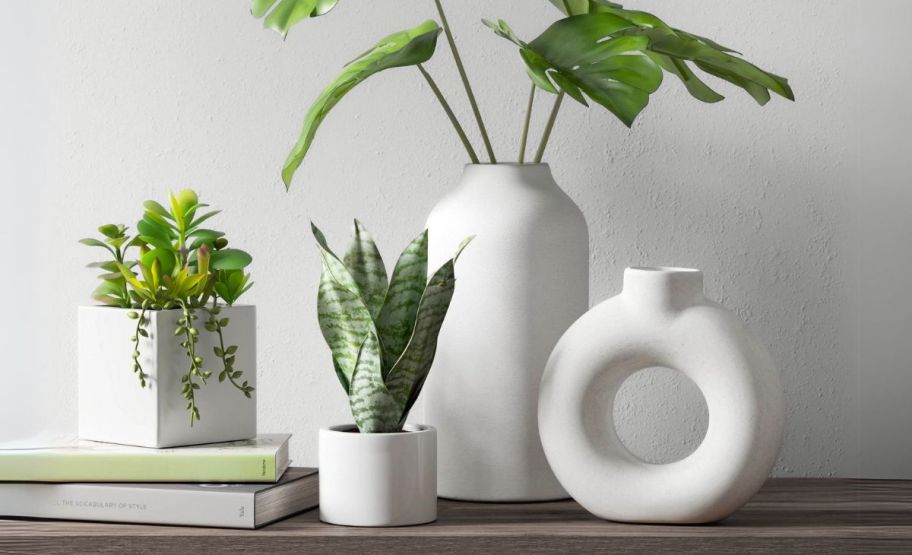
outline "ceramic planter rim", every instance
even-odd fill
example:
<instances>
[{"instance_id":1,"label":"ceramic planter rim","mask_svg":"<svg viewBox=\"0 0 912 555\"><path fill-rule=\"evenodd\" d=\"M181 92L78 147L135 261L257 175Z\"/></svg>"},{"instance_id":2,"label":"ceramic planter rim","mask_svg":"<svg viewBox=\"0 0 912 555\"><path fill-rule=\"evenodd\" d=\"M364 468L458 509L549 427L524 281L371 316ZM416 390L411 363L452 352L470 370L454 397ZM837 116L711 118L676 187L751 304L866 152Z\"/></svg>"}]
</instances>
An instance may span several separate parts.
<instances>
[{"instance_id":1,"label":"ceramic planter rim","mask_svg":"<svg viewBox=\"0 0 912 555\"><path fill-rule=\"evenodd\" d=\"M139 311L143 310L142 308L124 307L100 304L86 304L79 306L87 308L107 309L127 311ZM217 305L220 309L233 308L254 307L254 304L247 304L237 303L232 305L222 304ZM180 311L183 309L179 308L161 309L145 308L146 312L159 312ZM191 310L206 309L211 308L211 305L207 304L204 306L191 308Z\"/></svg>"},{"instance_id":2,"label":"ceramic planter rim","mask_svg":"<svg viewBox=\"0 0 912 555\"><path fill-rule=\"evenodd\" d=\"M418 424L409 424L403 425L403 431L386 433L361 433L353 434L350 432L358 430L356 424L346 424L324 427L319 431L338 435L343 434L347 437L378 437L376 438L413 436L423 434L436 432L436 428L428 425Z\"/></svg>"}]
</instances>

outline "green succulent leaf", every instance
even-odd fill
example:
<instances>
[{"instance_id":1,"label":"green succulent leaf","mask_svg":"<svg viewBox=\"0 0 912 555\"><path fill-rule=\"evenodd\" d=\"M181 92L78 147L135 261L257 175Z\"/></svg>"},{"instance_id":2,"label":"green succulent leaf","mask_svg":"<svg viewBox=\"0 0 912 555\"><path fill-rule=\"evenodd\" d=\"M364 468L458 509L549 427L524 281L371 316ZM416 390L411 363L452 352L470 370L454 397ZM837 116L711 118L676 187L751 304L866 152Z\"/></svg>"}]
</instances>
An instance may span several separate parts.
<instances>
[{"instance_id":1,"label":"green succulent leaf","mask_svg":"<svg viewBox=\"0 0 912 555\"><path fill-rule=\"evenodd\" d=\"M375 327L369 310L361 297L358 285L344 264L329 248L321 231L312 223L312 230L319 247L323 265L318 295L318 318L322 334L330 348L340 382L345 390L349 390L361 346L369 332L375 333Z\"/></svg>"},{"instance_id":2,"label":"green succulent leaf","mask_svg":"<svg viewBox=\"0 0 912 555\"><path fill-rule=\"evenodd\" d=\"M208 229L198 229L189 234L189 237L192 241L189 248L192 250L199 248L203 244L213 245L216 239L223 237L226 233Z\"/></svg>"},{"instance_id":3,"label":"green succulent leaf","mask_svg":"<svg viewBox=\"0 0 912 555\"><path fill-rule=\"evenodd\" d=\"M649 101L649 95L662 84L662 69L643 52L650 42L646 37L618 35L637 28L634 23L612 14L599 13L574 16L558 21L530 43L520 41L504 21L498 23L496 33L520 46L522 58L533 81L540 87L551 92L557 87L582 104L587 105L584 94L616 115L625 125L630 126Z\"/></svg>"},{"instance_id":4,"label":"green succulent leaf","mask_svg":"<svg viewBox=\"0 0 912 555\"><path fill-rule=\"evenodd\" d=\"M114 239L122 237L124 229L120 226L113 224L107 224L99 227L98 231L110 239Z\"/></svg>"},{"instance_id":5,"label":"green succulent leaf","mask_svg":"<svg viewBox=\"0 0 912 555\"><path fill-rule=\"evenodd\" d=\"M155 261L158 261L163 275L170 275L174 270L176 265L176 261L172 250L167 250L159 248L155 248L142 256L140 260L142 265L148 268L151 268Z\"/></svg>"},{"instance_id":6,"label":"green succulent leaf","mask_svg":"<svg viewBox=\"0 0 912 555\"><path fill-rule=\"evenodd\" d=\"M472 239L471 236L461 244L453 258L436 271L429 281L420 301L413 332L406 348L390 371L386 381L387 388L399 404L402 411L400 422L404 421L417 398L429 373L435 356L438 337L454 293L455 281L454 265L459 255Z\"/></svg>"},{"instance_id":7,"label":"green succulent leaf","mask_svg":"<svg viewBox=\"0 0 912 555\"><path fill-rule=\"evenodd\" d=\"M323 15L330 11L337 4L339 0L253 0L251 10L252 15L257 18L265 17L263 26L275 30L285 37L292 26L305 19Z\"/></svg>"},{"instance_id":8,"label":"green succulent leaf","mask_svg":"<svg viewBox=\"0 0 912 555\"><path fill-rule=\"evenodd\" d=\"M380 344L375 334L371 331L367 335L360 347L349 393L349 398L352 414L361 433L392 433L401 431L401 406L383 381Z\"/></svg>"},{"instance_id":9,"label":"green succulent leaf","mask_svg":"<svg viewBox=\"0 0 912 555\"><path fill-rule=\"evenodd\" d=\"M169 219L173 219L172 215L159 203L153 200L148 200L143 203L144 207L147 211L157 215L163 218Z\"/></svg>"},{"instance_id":10,"label":"green succulent leaf","mask_svg":"<svg viewBox=\"0 0 912 555\"><path fill-rule=\"evenodd\" d=\"M376 319L379 314L387 293L388 283L387 275L383 260L373 238L360 221L356 219L354 223L352 241L344 257L343 261L357 284L362 297L371 314L372 318Z\"/></svg>"},{"instance_id":11,"label":"green succulent leaf","mask_svg":"<svg viewBox=\"0 0 912 555\"><path fill-rule=\"evenodd\" d=\"M384 369L388 372L399 358L409 342L414 328L419 305L427 282L428 234L426 229L409 244L400 256L394 268L387 293L377 321L377 327L383 350Z\"/></svg>"},{"instance_id":12,"label":"green succulent leaf","mask_svg":"<svg viewBox=\"0 0 912 555\"><path fill-rule=\"evenodd\" d=\"M224 249L211 252L210 267L215 270L239 270L244 268L252 262L252 257L244 251L237 249Z\"/></svg>"},{"instance_id":13,"label":"green succulent leaf","mask_svg":"<svg viewBox=\"0 0 912 555\"><path fill-rule=\"evenodd\" d=\"M147 212L137 224L137 229L142 236L147 236L154 237L165 242L171 242L175 238L169 225L151 212Z\"/></svg>"},{"instance_id":14,"label":"green succulent leaf","mask_svg":"<svg viewBox=\"0 0 912 555\"><path fill-rule=\"evenodd\" d=\"M109 246L103 242L97 239L91 238L85 238L78 241L81 244L88 246L102 247L110 251L111 250Z\"/></svg>"},{"instance_id":15,"label":"green succulent leaf","mask_svg":"<svg viewBox=\"0 0 912 555\"><path fill-rule=\"evenodd\" d=\"M313 141L319 127L332 108L354 87L376 73L392 68L415 65L427 61L434 53L440 28L435 21L429 20L413 28L389 36L376 43L371 49L347 65L342 72L320 95L310 108L306 116L300 137L286 160L282 172L282 177L286 187L290 186L293 176L302 162Z\"/></svg>"}]
</instances>

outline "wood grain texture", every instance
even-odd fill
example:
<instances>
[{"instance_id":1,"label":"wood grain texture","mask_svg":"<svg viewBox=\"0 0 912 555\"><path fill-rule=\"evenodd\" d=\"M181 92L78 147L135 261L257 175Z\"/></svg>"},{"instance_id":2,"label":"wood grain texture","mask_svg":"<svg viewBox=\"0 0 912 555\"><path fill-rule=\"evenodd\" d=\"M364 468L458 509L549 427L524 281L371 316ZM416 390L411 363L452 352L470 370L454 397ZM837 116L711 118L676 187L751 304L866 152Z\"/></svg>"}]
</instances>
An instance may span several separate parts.
<instances>
[{"instance_id":1,"label":"wood grain texture","mask_svg":"<svg viewBox=\"0 0 912 555\"><path fill-rule=\"evenodd\" d=\"M400 553L454 553L477 552L519 553L628 552L671 553L693 552L810 553L909 553L912 549L912 481L820 479L771 479L749 504L728 519L713 525L697 526L632 525L597 520L572 501L528 504L487 504L440 501L438 522L424 526L376 529L336 527L320 523L316 509L255 531L31 520L0 520L0 552L131 552L135 553L173 551L208 553L241 551L329 553L393 552Z\"/></svg>"}]
</instances>

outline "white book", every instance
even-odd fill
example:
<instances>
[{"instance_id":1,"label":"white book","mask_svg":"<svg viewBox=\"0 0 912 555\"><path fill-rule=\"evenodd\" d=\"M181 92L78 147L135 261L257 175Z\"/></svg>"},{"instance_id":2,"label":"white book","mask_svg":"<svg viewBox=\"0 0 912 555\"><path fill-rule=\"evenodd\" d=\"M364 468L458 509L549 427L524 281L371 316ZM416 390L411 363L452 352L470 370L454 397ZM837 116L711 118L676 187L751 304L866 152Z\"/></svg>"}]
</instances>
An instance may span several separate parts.
<instances>
[{"instance_id":1,"label":"white book","mask_svg":"<svg viewBox=\"0 0 912 555\"><path fill-rule=\"evenodd\" d=\"M0 516L56 519L235 528L255 528L318 506L318 482L316 469L291 467L276 484L223 484L139 483L54 483L14 482L0 483Z\"/></svg>"}]
</instances>

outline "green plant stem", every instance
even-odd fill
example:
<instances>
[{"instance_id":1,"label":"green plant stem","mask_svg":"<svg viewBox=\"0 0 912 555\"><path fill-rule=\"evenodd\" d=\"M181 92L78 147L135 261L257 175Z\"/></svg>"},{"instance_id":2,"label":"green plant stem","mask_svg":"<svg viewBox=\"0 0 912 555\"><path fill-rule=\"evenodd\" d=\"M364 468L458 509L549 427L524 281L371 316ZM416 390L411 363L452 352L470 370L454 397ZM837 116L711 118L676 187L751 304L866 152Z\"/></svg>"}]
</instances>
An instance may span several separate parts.
<instances>
[{"instance_id":1,"label":"green plant stem","mask_svg":"<svg viewBox=\"0 0 912 555\"><path fill-rule=\"evenodd\" d=\"M489 159L492 164L497 163L497 161L489 138L475 97L468 78L447 19L440 0L435 0L436 7L447 39L470 104L479 128Z\"/></svg>"},{"instance_id":2,"label":"green plant stem","mask_svg":"<svg viewBox=\"0 0 912 555\"><path fill-rule=\"evenodd\" d=\"M448 103L437 85L431 76L424 68L422 64L417 64L418 69L424 77L446 113L468 153L473 164L478 164L479 160L463 129Z\"/></svg>"},{"instance_id":3,"label":"green plant stem","mask_svg":"<svg viewBox=\"0 0 912 555\"><path fill-rule=\"evenodd\" d=\"M143 330L142 326L145 322L145 317L147 309L146 304L144 303L138 318L133 338L134 342L133 359L133 368L140 382L141 387L145 388L148 375L144 373L142 366L139 359L139 345Z\"/></svg>"},{"instance_id":4,"label":"green plant stem","mask_svg":"<svg viewBox=\"0 0 912 555\"><path fill-rule=\"evenodd\" d=\"M546 148L565 94L562 90L557 96L548 119L545 129L534 160L536 164L541 163Z\"/></svg>"},{"instance_id":5,"label":"green plant stem","mask_svg":"<svg viewBox=\"0 0 912 555\"><path fill-rule=\"evenodd\" d=\"M531 87L521 138L520 145L520 149L518 161L522 165L525 161L525 154L527 146L527 142L533 106L536 89L534 83Z\"/></svg>"},{"instance_id":6,"label":"green plant stem","mask_svg":"<svg viewBox=\"0 0 912 555\"><path fill-rule=\"evenodd\" d=\"M192 380L194 376L198 377L204 385L208 376L201 370L202 358L196 355L196 346L198 331L193 326L193 315L188 305L181 300L180 305L183 312L183 325L179 319L178 331L183 333L185 340L184 344L190 365L188 371L182 378L183 385L182 392L188 403L187 408L190 413L190 423L192 428L194 421L200 419L199 411L195 403L195 391L201 387Z\"/></svg>"},{"instance_id":7,"label":"green plant stem","mask_svg":"<svg viewBox=\"0 0 912 555\"><path fill-rule=\"evenodd\" d=\"M229 355L226 350L223 334L223 328L217 314L210 312L210 323L214 329L219 341L219 351L222 355L216 354L217 357L222 360L223 366L223 374L235 388L244 393L249 397L249 391L253 391L253 387L248 389L244 386L240 384L235 380L234 375L236 371L228 361Z\"/></svg>"}]
</instances>

